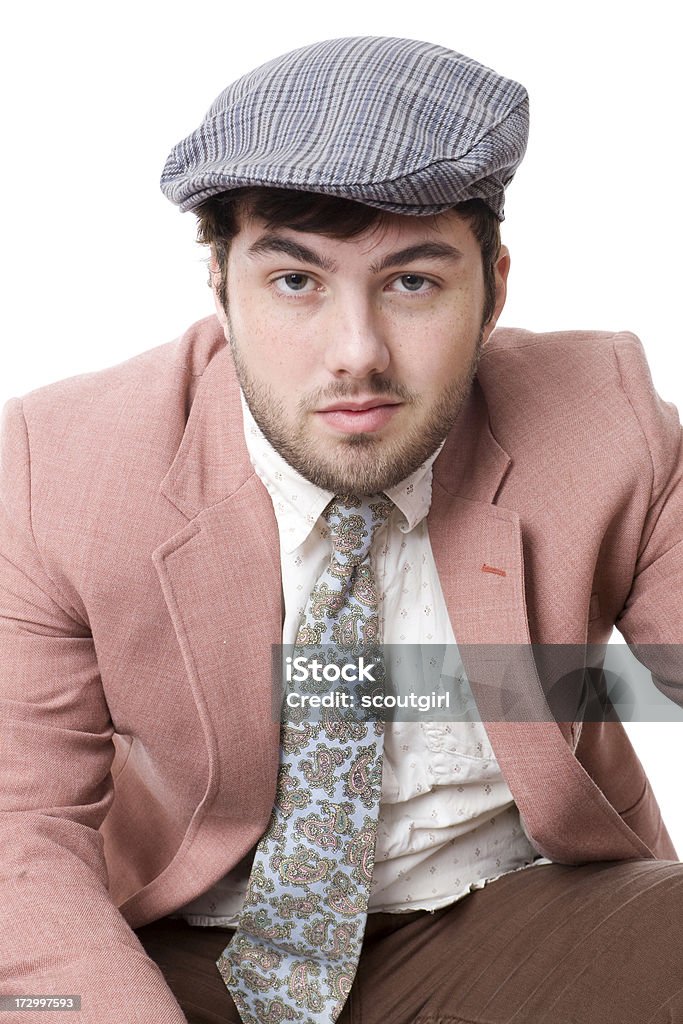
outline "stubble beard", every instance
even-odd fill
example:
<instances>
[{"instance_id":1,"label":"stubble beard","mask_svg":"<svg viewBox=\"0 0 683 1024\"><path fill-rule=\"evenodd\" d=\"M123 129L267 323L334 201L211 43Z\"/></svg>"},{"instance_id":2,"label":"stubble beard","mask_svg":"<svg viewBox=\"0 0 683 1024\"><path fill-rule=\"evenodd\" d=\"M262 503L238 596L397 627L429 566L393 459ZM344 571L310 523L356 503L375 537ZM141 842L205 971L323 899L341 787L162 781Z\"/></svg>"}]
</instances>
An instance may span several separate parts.
<instances>
[{"instance_id":1,"label":"stubble beard","mask_svg":"<svg viewBox=\"0 0 683 1024\"><path fill-rule=\"evenodd\" d=\"M452 428L471 390L482 348L482 326L472 359L465 372L447 386L430 409L402 435L396 438L384 439L372 433L349 434L327 440L309 437L304 426L312 411L327 403L356 396L361 393L359 386L340 381L313 393L299 403L295 425L289 428L284 405L274 394L271 387L254 378L246 366L233 330L229 327L229 340L238 379L251 414L266 439L285 461L306 479L328 492L366 495L377 494L397 485L412 473L435 452ZM398 383L376 376L363 383L362 392L401 401L419 413L423 403L418 395Z\"/></svg>"}]
</instances>

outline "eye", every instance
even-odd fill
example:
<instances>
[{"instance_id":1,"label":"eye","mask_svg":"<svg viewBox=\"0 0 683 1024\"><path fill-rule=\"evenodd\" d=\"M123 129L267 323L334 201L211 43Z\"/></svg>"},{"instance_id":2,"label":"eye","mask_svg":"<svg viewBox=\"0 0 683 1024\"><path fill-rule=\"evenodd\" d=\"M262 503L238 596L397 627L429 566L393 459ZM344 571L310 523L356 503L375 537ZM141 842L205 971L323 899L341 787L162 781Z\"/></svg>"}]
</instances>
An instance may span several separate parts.
<instances>
[{"instance_id":1,"label":"eye","mask_svg":"<svg viewBox=\"0 0 683 1024\"><path fill-rule=\"evenodd\" d=\"M275 279L273 282L278 291L285 293L298 293L310 291L315 287L315 280L306 274L295 272L291 272Z\"/></svg>"},{"instance_id":2,"label":"eye","mask_svg":"<svg viewBox=\"0 0 683 1024\"><path fill-rule=\"evenodd\" d=\"M409 292L413 293L427 291L434 284L431 280L423 276L415 274L403 274L392 282L392 286L399 292Z\"/></svg>"}]
</instances>

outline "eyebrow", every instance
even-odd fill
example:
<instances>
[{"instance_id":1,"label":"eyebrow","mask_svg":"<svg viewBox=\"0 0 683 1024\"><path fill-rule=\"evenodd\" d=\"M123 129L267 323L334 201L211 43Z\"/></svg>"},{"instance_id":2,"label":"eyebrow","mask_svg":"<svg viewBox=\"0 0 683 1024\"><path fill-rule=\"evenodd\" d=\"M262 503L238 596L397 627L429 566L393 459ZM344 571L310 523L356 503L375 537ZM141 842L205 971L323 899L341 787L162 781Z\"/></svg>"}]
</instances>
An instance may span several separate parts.
<instances>
[{"instance_id":1,"label":"eyebrow","mask_svg":"<svg viewBox=\"0 0 683 1024\"><path fill-rule=\"evenodd\" d=\"M338 268L336 261L328 259L306 246L291 239L275 234L264 234L248 248L248 256L257 256L278 253L288 256L297 261L307 263L330 273L336 272ZM462 258L462 252L454 246L439 242L427 242L416 244L386 255L379 262L371 264L370 269L374 275L390 268L408 264L418 260L445 260L453 262Z\"/></svg>"},{"instance_id":2,"label":"eyebrow","mask_svg":"<svg viewBox=\"0 0 683 1024\"><path fill-rule=\"evenodd\" d=\"M396 252L387 254L379 263L370 265L372 272L377 273L393 267L409 264L419 260L439 260L456 261L462 258L462 252L455 247L445 243L435 242L426 242L413 245Z\"/></svg>"},{"instance_id":3,"label":"eyebrow","mask_svg":"<svg viewBox=\"0 0 683 1024\"><path fill-rule=\"evenodd\" d=\"M298 262L308 263L333 274L337 269L337 263L322 256L305 246L288 238L273 234L265 234L249 247L248 256L257 256L278 253L288 256Z\"/></svg>"}]
</instances>

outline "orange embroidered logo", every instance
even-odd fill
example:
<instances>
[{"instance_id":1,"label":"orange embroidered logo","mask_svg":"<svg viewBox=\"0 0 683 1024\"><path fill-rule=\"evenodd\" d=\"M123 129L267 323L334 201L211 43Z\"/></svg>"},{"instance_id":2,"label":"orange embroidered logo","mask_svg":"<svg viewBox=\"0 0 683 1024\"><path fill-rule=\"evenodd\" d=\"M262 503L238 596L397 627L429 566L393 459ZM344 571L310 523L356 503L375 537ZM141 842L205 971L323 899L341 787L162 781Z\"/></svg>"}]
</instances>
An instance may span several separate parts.
<instances>
[{"instance_id":1,"label":"orange embroidered logo","mask_svg":"<svg viewBox=\"0 0 683 1024\"><path fill-rule=\"evenodd\" d=\"M481 571L495 574L504 577L507 575L505 570L491 566L485 563L481 566Z\"/></svg>"}]
</instances>

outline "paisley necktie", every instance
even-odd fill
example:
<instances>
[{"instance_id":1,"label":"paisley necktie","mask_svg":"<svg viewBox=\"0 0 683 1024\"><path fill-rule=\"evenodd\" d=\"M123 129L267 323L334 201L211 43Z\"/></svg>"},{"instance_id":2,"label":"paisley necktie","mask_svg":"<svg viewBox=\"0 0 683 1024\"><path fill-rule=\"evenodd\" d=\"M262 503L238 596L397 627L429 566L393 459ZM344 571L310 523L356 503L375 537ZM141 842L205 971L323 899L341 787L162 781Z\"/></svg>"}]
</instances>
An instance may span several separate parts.
<instances>
[{"instance_id":1,"label":"paisley necktie","mask_svg":"<svg viewBox=\"0 0 683 1024\"><path fill-rule=\"evenodd\" d=\"M383 725L332 707L319 713L316 722L287 712L281 723L281 755L273 815L256 851L243 908L236 933L216 963L245 1024L278 1024L290 1020L302 1024L332 1024L341 1012L356 971L365 925L373 867L382 771ZM377 587L369 556L373 535L394 507L384 494L362 498L348 494L335 497L322 514L331 528L332 559L311 592L298 632L295 653L324 652L324 663L339 665L380 643Z\"/></svg>"}]
</instances>

